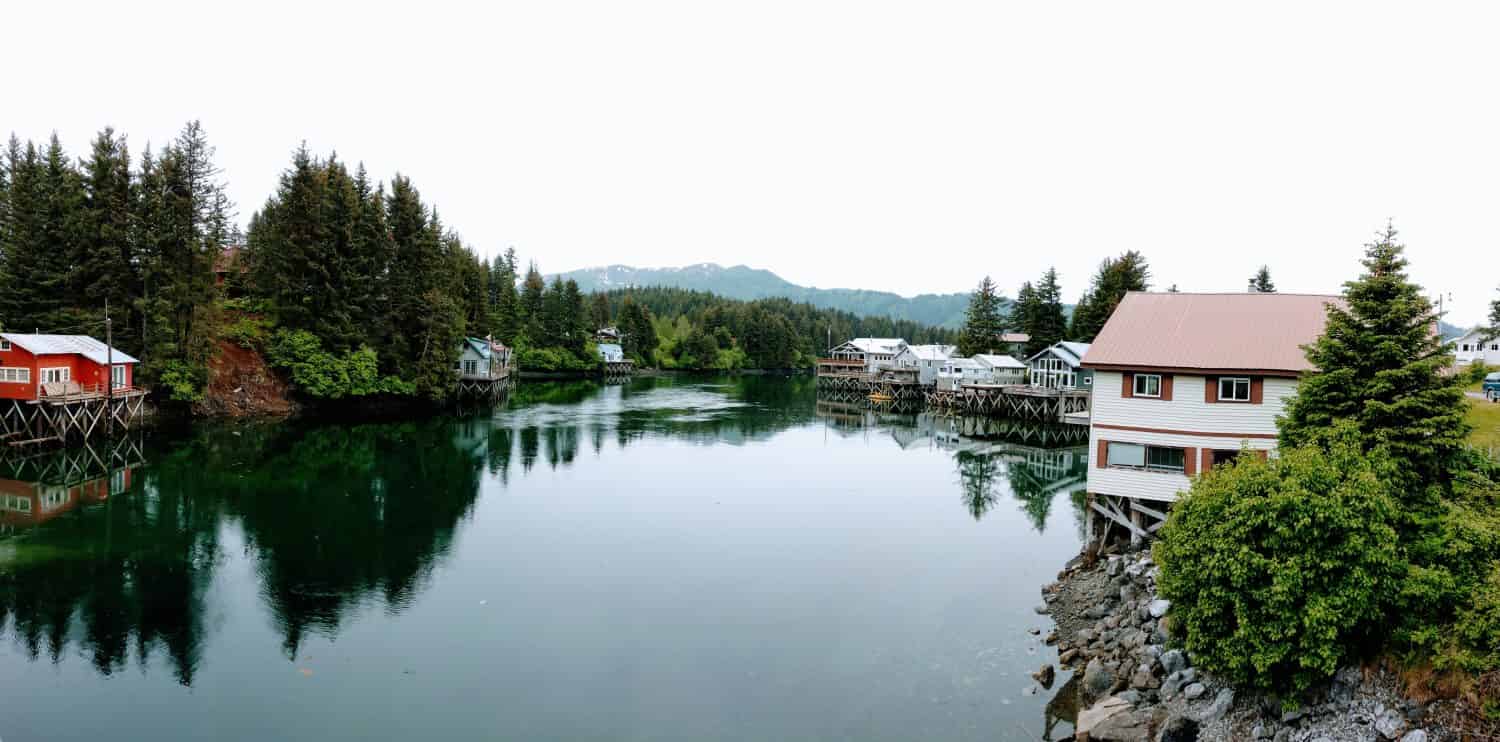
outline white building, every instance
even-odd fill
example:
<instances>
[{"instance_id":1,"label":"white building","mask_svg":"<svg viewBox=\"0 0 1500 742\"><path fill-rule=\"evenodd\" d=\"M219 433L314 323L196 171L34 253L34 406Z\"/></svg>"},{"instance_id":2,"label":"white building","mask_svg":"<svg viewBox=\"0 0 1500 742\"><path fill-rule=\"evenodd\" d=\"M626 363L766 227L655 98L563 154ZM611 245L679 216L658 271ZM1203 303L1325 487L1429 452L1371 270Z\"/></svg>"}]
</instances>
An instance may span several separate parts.
<instances>
[{"instance_id":1,"label":"white building","mask_svg":"<svg viewBox=\"0 0 1500 742\"><path fill-rule=\"evenodd\" d=\"M955 352L955 345L908 345L895 355L894 364L899 368L913 368L918 370L918 382L925 386L934 385L941 367Z\"/></svg>"},{"instance_id":2,"label":"white building","mask_svg":"<svg viewBox=\"0 0 1500 742\"><path fill-rule=\"evenodd\" d=\"M1220 294L1130 293L1123 299L1086 354L1083 365L1094 373L1087 491L1096 496L1127 498L1135 510L1141 501L1174 501L1197 473L1234 457L1246 446L1264 456L1275 449L1278 435L1276 420L1297 388L1299 375L1312 369L1301 348L1323 333L1327 304L1342 301L1338 297L1267 293Z\"/></svg>"},{"instance_id":3,"label":"white building","mask_svg":"<svg viewBox=\"0 0 1500 742\"><path fill-rule=\"evenodd\" d=\"M946 360L940 369L936 379L936 388L945 391L952 391L965 384L987 383L988 369L980 362L972 358L955 357Z\"/></svg>"},{"instance_id":4,"label":"white building","mask_svg":"<svg viewBox=\"0 0 1500 742\"><path fill-rule=\"evenodd\" d=\"M1461 336L1449 341L1457 365L1466 366L1480 361L1488 366L1500 366L1500 338L1489 338L1484 328L1475 328Z\"/></svg>"},{"instance_id":5,"label":"white building","mask_svg":"<svg viewBox=\"0 0 1500 742\"><path fill-rule=\"evenodd\" d=\"M855 338L830 350L829 357L842 360L857 360L864 364L866 373L874 373L884 366L894 365L895 356L908 346L902 338Z\"/></svg>"},{"instance_id":6,"label":"white building","mask_svg":"<svg viewBox=\"0 0 1500 742\"><path fill-rule=\"evenodd\" d=\"M1049 389L1088 389L1093 382L1092 372L1082 367L1083 358L1090 348L1090 344L1065 341L1060 341L1040 351L1027 359L1029 385Z\"/></svg>"},{"instance_id":7,"label":"white building","mask_svg":"<svg viewBox=\"0 0 1500 742\"><path fill-rule=\"evenodd\" d=\"M607 363L619 363L625 361L625 356L621 345L617 343L609 343L597 343L596 346L600 361Z\"/></svg>"},{"instance_id":8,"label":"white building","mask_svg":"<svg viewBox=\"0 0 1500 742\"><path fill-rule=\"evenodd\" d=\"M986 368L988 380L984 383L1004 385L1019 384L1026 384L1028 365L1009 355L977 354L973 358Z\"/></svg>"}]
</instances>

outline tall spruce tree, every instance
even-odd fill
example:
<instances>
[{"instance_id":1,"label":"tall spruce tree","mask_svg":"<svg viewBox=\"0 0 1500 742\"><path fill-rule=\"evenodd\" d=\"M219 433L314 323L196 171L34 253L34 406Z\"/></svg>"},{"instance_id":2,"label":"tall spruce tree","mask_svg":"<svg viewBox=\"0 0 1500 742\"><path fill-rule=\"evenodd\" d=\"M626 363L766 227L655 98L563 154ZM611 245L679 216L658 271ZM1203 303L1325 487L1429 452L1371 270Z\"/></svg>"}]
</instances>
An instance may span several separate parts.
<instances>
[{"instance_id":1,"label":"tall spruce tree","mask_svg":"<svg viewBox=\"0 0 1500 742\"><path fill-rule=\"evenodd\" d=\"M972 294L966 314L965 324L958 341L958 353L963 356L990 352L998 346L999 336L1004 330L1003 301L990 277L986 276Z\"/></svg>"},{"instance_id":2,"label":"tall spruce tree","mask_svg":"<svg viewBox=\"0 0 1500 742\"><path fill-rule=\"evenodd\" d=\"M596 330L610 326L612 321L611 310L608 296L601 292L594 292L591 297L591 323Z\"/></svg>"},{"instance_id":3,"label":"tall spruce tree","mask_svg":"<svg viewBox=\"0 0 1500 742\"><path fill-rule=\"evenodd\" d=\"M1271 277L1268 266L1263 265L1257 271L1249 280L1249 290L1253 292L1264 293L1275 293L1276 289Z\"/></svg>"},{"instance_id":4,"label":"tall spruce tree","mask_svg":"<svg viewBox=\"0 0 1500 742\"><path fill-rule=\"evenodd\" d=\"M517 270L513 248L508 250L503 258L497 258L497 266L493 267L491 275L496 300L494 314L494 334L508 344L514 345L523 328L520 303L516 288Z\"/></svg>"},{"instance_id":5,"label":"tall spruce tree","mask_svg":"<svg viewBox=\"0 0 1500 742\"><path fill-rule=\"evenodd\" d=\"M13 331L28 332L50 325L58 317L67 288L66 257L48 249L46 230L47 195L45 165L34 143L28 141L23 149L18 141L12 136L6 155L8 194L6 199L7 221L4 234L0 234L0 293L0 325Z\"/></svg>"},{"instance_id":6,"label":"tall spruce tree","mask_svg":"<svg viewBox=\"0 0 1500 742\"><path fill-rule=\"evenodd\" d=\"M140 293L131 224L135 207L135 190L126 140L107 127L97 135L83 167L83 229L74 262L77 295L83 296L91 307L101 308L107 303L111 311L118 346L130 352L141 352L135 328L137 322L135 306Z\"/></svg>"},{"instance_id":7,"label":"tall spruce tree","mask_svg":"<svg viewBox=\"0 0 1500 742\"><path fill-rule=\"evenodd\" d=\"M532 346L542 347L546 345L544 294L546 293L546 283L534 262L529 267L520 291L518 315L523 334Z\"/></svg>"},{"instance_id":8,"label":"tall spruce tree","mask_svg":"<svg viewBox=\"0 0 1500 742\"><path fill-rule=\"evenodd\" d=\"M1025 330L1031 337L1028 346L1028 355L1035 353L1064 339L1067 333L1067 321L1063 305L1060 284L1055 268L1048 268L1035 288L1036 307L1031 326Z\"/></svg>"},{"instance_id":9,"label":"tall spruce tree","mask_svg":"<svg viewBox=\"0 0 1500 742\"><path fill-rule=\"evenodd\" d=\"M1017 292L1016 298L1011 305L1011 312L1009 318L1009 325L1018 331L1030 335L1032 339L1028 341L1025 352L1028 356L1036 351L1032 350L1040 341L1033 332L1036 328L1040 309L1039 296L1031 281L1025 281Z\"/></svg>"},{"instance_id":10,"label":"tall spruce tree","mask_svg":"<svg viewBox=\"0 0 1500 742\"><path fill-rule=\"evenodd\" d=\"M1067 334L1075 341L1090 342L1095 338L1125 295L1131 291L1146 291L1151 283L1149 267L1143 255L1136 251L1128 251L1117 258L1108 258L1102 262L1087 291L1075 306L1072 323Z\"/></svg>"},{"instance_id":11,"label":"tall spruce tree","mask_svg":"<svg viewBox=\"0 0 1500 742\"><path fill-rule=\"evenodd\" d=\"M1345 284L1343 305L1330 304L1324 333L1305 350L1316 371L1304 377L1280 424L1282 446L1293 446L1317 441L1319 434L1340 421L1353 421L1364 436L1366 449L1385 448L1397 465L1401 485L1395 489L1417 510L1434 501L1430 485L1444 483L1464 446L1469 427L1466 423L1462 379L1443 373L1453 360L1436 331L1439 317L1419 287L1408 279L1403 245L1397 242L1397 231L1389 225L1365 251L1363 275Z\"/></svg>"}]
</instances>

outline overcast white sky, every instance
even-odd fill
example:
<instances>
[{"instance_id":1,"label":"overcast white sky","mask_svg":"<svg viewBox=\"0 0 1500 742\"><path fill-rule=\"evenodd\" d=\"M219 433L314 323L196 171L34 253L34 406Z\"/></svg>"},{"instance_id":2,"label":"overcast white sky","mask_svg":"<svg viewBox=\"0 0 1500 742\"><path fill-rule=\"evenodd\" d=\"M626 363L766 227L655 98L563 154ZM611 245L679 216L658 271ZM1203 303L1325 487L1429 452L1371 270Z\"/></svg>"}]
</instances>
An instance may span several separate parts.
<instances>
[{"instance_id":1,"label":"overcast white sky","mask_svg":"<svg viewBox=\"0 0 1500 742\"><path fill-rule=\"evenodd\" d=\"M244 223L264 201L297 143L364 163L381 179L403 171L466 239L485 254L511 246L549 272L610 263L657 266L712 262L768 268L797 283L918 293L968 290L987 272L1012 296L1018 283L1056 264L1071 302L1102 257L1135 248L1149 256L1158 289L1241 290L1254 267L1267 262L1281 290L1328 292L1355 273L1362 243L1390 216L1408 244L1415 277L1433 293L1452 293L1450 321L1478 323L1497 292L1497 207L1500 203L1500 6L1480 4L1026 2L584 2L339 4L298 3L26 3L8 5L0 22L0 129L41 140L55 129L76 155L106 123L130 134L133 149L169 139L188 118L203 120Z\"/></svg>"}]
</instances>

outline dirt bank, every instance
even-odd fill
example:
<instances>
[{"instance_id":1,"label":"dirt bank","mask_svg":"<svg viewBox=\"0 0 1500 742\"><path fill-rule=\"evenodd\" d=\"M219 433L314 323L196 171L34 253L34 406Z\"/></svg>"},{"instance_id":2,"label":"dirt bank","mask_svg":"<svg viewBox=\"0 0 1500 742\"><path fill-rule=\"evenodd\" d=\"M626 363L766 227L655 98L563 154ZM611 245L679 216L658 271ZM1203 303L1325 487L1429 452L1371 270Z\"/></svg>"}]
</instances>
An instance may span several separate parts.
<instances>
[{"instance_id":1,"label":"dirt bank","mask_svg":"<svg viewBox=\"0 0 1500 742\"><path fill-rule=\"evenodd\" d=\"M260 353L227 340L221 340L209 365L209 377L203 400L194 405L194 414L209 417L283 417L298 412L298 406L291 398L289 384L281 375L269 367Z\"/></svg>"}]
</instances>

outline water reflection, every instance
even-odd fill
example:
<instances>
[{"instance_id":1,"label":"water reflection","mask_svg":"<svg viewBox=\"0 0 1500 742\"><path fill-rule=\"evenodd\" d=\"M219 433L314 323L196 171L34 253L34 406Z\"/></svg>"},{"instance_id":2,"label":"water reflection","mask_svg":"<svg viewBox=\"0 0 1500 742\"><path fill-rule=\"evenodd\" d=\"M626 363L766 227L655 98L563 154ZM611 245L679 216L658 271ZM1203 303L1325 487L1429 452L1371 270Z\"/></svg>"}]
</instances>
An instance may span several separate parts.
<instances>
[{"instance_id":1,"label":"water reflection","mask_svg":"<svg viewBox=\"0 0 1500 742\"><path fill-rule=\"evenodd\" d=\"M869 437L875 444L840 449L908 459L942 498L934 508L902 498L903 507L959 520L976 552L991 553L1010 501L1026 518L1010 532L1044 531L1058 495L1081 489L1086 457L1070 431L819 403L812 378L742 377L725 381L639 379L618 386L587 383L521 385L499 409L411 422L352 425L272 424L198 428L55 459L40 457L0 468L0 629L28 658L61 664L81 655L99 675L159 674L164 666L184 686L212 687L214 659L234 670L248 653L304 661L318 639L349 637L371 611L410 617L434 590L465 540L495 538L500 526L470 527L497 512L480 506L481 493L570 470L588 473L587 463L649 440L748 447L742 453L769 453L760 443L796 428L784 457L801 457L811 473L823 466L817 438ZM831 577L887 570L896 576L920 563L925 585L947 570L957 586L979 571L952 569L952 523L937 518L918 530L875 549L822 517L857 520L863 489L822 510L815 481L807 495L776 501L820 535L802 542L777 530L777 513L754 515L757 498L702 504L691 522L717 523L727 544L738 536L742 569L732 581L706 546L693 570L676 576L704 606L740 607L733 596L758 589L765 613L747 626L776 626L775 640L796 645L789 658L841 645L819 633L818 608L843 582ZM901 666L890 682L901 688L912 671L903 652L923 611L891 605L899 620L887 625L864 614L837 631L866 631L871 652ZM560 573L518 581L543 601L571 574L587 574L580 583L628 605L647 578L596 586L591 554L552 554ZM636 504L623 496L586 501L585 513L567 511L591 537L629 546L607 513L623 519ZM840 558L860 563L848 573L786 587L761 577L789 564L837 563ZM223 612L263 608L255 645L228 660L226 643L246 641L243 629L224 629ZM669 473L655 469L620 489L644 500ZM726 618L709 629L684 619L694 643L717 647ZM917 635L934 645L922 658L948 653L951 625ZM939 566L924 562L914 533L927 534L945 557ZM603 640L593 650L626 667L643 661ZM830 684L869 682L870 666L856 663ZM622 462L607 475L627 482L634 461L672 462L668 455ZM649 554L614 551L640 561L643 576L663 571ZM631 528L659 525L662 539L679 538L665 515L658 525L645 518ZM580 669L577 678L594 677L592 664L568 656ZM443 614L435 626L462 625L466 616ZM851 638L847 663L868 653ZM589 618L574 612L555 618L563 626ZM975 601L995 590L952 590ZM748 646L767 640L741 625ZM769 693L760 680L744 680L751 692ZM850 538L840 549L824 547L823 539ZM803 544L804 552L755 544ZM647 638L646 621L625 629ZM250 595L230 608L226 593ZM505 513L537 516L523 506ZM764 529L733 530L745 521Z\"/></svg>"}]
</instances>

